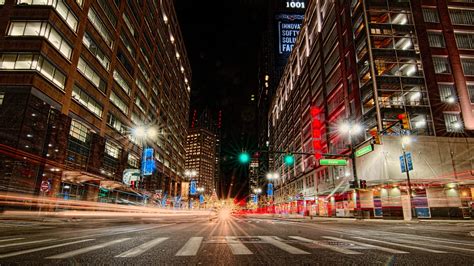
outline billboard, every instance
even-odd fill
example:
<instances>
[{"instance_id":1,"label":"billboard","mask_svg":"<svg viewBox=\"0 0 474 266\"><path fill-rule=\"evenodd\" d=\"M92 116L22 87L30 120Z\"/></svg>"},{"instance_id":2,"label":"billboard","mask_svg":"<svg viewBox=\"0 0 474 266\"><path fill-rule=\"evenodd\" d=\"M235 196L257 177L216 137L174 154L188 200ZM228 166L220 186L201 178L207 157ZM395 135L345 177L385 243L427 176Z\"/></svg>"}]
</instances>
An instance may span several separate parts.
<instances>
[{"instance_id":1,"label":"billboard","mask_svg":"<svg viewBox=\"0 0 474 266\"><path fill-rule=\"evenodd\" d=\"M191 180L190 183L190 195L196 195L197 193L197 181L195 180Z\"/></svg>"},{"instance_id":2,"label":"billboard","mask_svg":"<svg viewBox=\"0 0 474 266\"><path fill-rule=\"evenodd\" d=\"M289 55L291 52L296 41L298 34L300 30L304 15L294 14L280 14L276 16L277 23L278 43L278 54L283 55Z\"/></svg>"}]
</instances>

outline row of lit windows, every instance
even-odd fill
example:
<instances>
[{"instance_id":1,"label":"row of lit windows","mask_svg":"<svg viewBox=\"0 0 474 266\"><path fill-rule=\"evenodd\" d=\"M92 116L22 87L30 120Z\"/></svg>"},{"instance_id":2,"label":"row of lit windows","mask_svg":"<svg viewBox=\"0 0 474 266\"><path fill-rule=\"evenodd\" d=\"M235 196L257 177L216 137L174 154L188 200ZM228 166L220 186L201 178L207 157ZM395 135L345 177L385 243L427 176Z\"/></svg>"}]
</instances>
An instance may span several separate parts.
<instances>
[{"instance_id":1,"label":"row of lit windows","mask_svg":"<svg viewBox=\"0 0 474 266\"><path fill-rule=\"evenodd\" d=\"M5 70L35 70L42 74L45 78L51 81L60 88L64 89L66 77L63 73L47 60L43 56L31 54L24 54L10 53L8 54L2 54L0 58L0 69Z\"/></svg>"},{"instance_id":2,"label":"row of lit windows","mask_svg":"<svg viewBox=\"0 0 474 266\"><path fill-rule=\"evenodd\" d=\"M128 105L116 94L112 91L111 90L110 97L110 101L120 110L125 114L128 114Z\"/></svg>"},{"instance_id":3,"label":"row of lit windows","mask_svg":"<svg viewBox=\"0 0 474 266\"><path fill-rule=\"evenodd\" d=\"M474 34L472 33L455 33L455 37L458 49L474 49ZM440 32L428 32L428 38L430 45L430 47L441 48L445 48L445 42L443 34Z\"/></svg>"},{"instance_id":4,"label":"row of lit windows","mask_svg":"<svg viewBox=\"0 0 474 266\"><path fill-rule=\"evenodd\" d=\"M83 90L80 88L75 84L74 85L72 95L73 99L75 99L89 110L99 117L101 117L103 110L103 108L101 104L100 104Z\"/></svg>"},{"instance_id":5,"label":"row of lit windows","mask_svg":"<svg viewBox=\"0 0 474 266\"><path fill-rule=\"evenodd\" d=\"M130 95L131 91L131 90L130 86L117 70L114 70L113 75L114 80L115 80L120 87L121 88L122 88L124 92L128 95Z\"/></svg>"},{"instance_id":6,"label":"row of lit windows","mask_svg":"<svg viewBox=\"0 0 474 266\"><path fill-rule=\"evenodd\" d=\"M48 5L53 7L62 19L64 19L67 25L75 32L76 32L78 23L78 20L74 13L72 12L70 8L64 0L17 0L17 4L20 5Z\"/></svg>"},{"instance_id":7,"label":"row of lit windows","mask_svg":"<svg viewBox=\"0 0 474 266\"><path fill-rule=\"evenodd\" d=\"M91 23L104 40L111 49L113 45L113 41L111 33L109 32L107 28L99 17L96 12L93 8L90 8L88 13L88 17Z\"/></svg>"},{"instance_id":8,"label":"row of lit windows","mask_svg":"<svg viewBox=\"0 0 474 266\"><path fill-rule=\"evenodd\" d=\"M72 48L58 32L53 28L51 24L47 22L35 21L12 21L7 35L14 36L39 36L44 37L63 55L68 59L70 59L72 51Z\"/></svg>"},{"instance_id":9,"label":"row of lit windows","mask_svg":"<svg viewBox=\"0 0 474 266\"><path fill-rule=\"evenodd\" d=\"M464 9L451 9L453 8L449 9L449 14L451 21L453 25L474 25L474 10ZM439 17L438 10L434 8L423 8L423 17L425 22L434 23L440 23L440 19Z\"/></svg>"},{"instance_id":10,"label":"row of lit windows","mask_svg":"<svg viewBox=\"0 0 474 266\"><path fill-rule=\"evenodd\" d=\"M100 48L88 32L85 32L83 38L83 43L88 50L92 53L103 67L107 70L109 70L110 62L110 60Z\"/></svg>"},{"instance_id":11,"label":"row of lit windows","mask_svg":"<svg viewBox=\"0 0 474 266\"><path fill-rule=\"evenodd\" d=\"M102 92L105 93L107 84L92 67L81 57L80 56L77 67L78 71L82 74L98 89Z\"/></svg>"}]
</instances>

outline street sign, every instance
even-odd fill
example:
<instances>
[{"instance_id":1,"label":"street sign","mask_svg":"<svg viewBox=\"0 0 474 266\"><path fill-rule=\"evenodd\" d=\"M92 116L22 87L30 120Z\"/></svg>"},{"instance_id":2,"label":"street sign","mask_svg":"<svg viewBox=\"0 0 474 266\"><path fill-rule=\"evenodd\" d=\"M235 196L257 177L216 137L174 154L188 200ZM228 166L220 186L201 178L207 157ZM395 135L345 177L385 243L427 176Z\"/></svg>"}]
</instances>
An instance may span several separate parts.
<instances>
[{"instance_id":1,"label":"street sign","mask_svg":"<svg viewBox=\"0 0 474 266\"><path fill-rule=\"evenodd\" d=\"M347 160L343 159L320 159L319 161L320 165L333 166L346 166L347 164Z\"/></svg>"},{"instance_id":2,"label":"street sign","mask_svg":"<svg viewBox=\"0 0 474 266\"><path fill-rule=\"evenodd\" d=\"M410 152L406 152L406 157L408 166L408 170L411 171L413 170L413 167L412 156Z\"/></svg>"},{"instance_id":3,"label":"street sign","mask_svg":"<svg viewBox=\"0 0 474 266\"><path fill-rule=\"evenodd\" d=\"M204 195L202 193L199 197L200 204L203 204L205 201Z\"/></svg>"},{"instance_id":4,"label":"street sign","mask_svg":"<svg viewBox=\"0 0 474 266\"><path fill-rule=\"evenodd\" d=\"M45 192L45 193L49 191L50 189L50 183L47 181L42 181L41 183L40 190L41 192Z\"/></svg>"},{"instance_id":5,"label":"street sign","mask_svg":"<svg viewBox=\"0 0 474 266\"><path fill-rule=\"evenodd\" d=\"M413 166L412 157L410 152L405 153L405 154L407 161L408 167L408 171L412 171L413 170ZM402 154L399 158L401 167L401 172L403 173L407 171L407 168L405 163L405 159L403 155Z\"/></svg>"},{"instance_id":6,"label":"street sign","mask_svg":"<svg viewBox=\"0 0 474 266\"><path fill-rule=\"evenodd\" d=\"M273 196L273 184L271 183L269 183L267 189L267 196L271 196L269 197Z\"/></svg>"},{"instance_id":7,"label":"street sign","mask_svg":"<svg viewBox=\"0 0 474 266\"><path fill-rule=\"evenodd\" d=\"M190 195L196 195L197 193L197 181L195 180L191 180L190 185Z\"/></svg>"},{"instance_id":8,"label":"street sign","mask_svg":"<svg viewBox=\"0 0 474 266\"><path fill-rule=\"evenodd\" d=\"M374 149L373 143L369 145L365 146L355 151L355 155L356 157L360 157L364 155L373 151Z\"/></svg>"},{"instance_id":9,"label":"street sign","mask_svg":"<svg viewBox=\"0 0 474 266\"><path fill-rule=\"evenodd\" d=\"M141 169L143 175L152 175L155 168L154 152L153 148L145 148L143 152L142 165Z\"/></svg>"}]
</instances>

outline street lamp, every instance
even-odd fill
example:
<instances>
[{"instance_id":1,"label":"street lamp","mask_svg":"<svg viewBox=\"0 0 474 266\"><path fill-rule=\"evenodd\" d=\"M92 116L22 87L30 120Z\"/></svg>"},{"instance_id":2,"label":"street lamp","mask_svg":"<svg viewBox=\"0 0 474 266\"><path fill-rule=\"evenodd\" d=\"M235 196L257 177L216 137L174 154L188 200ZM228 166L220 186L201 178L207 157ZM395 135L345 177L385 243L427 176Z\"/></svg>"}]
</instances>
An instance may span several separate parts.
<instances>
[{"instance_id":1,"label":"street lamp","mask_svg":"<svg viewBox=\"0 0 474 266\"><path fill-rule=\"evenodd\" d=\"M357 176L356 163L355 155L354 150L354 145L352 136L358 135L362 133L364 129L361 125L356 122L349 122L345 121L339 125L339 131L341 134L348 135L349 141L350 155L351 161L352 159L353 177L355 194L356 208L357 218L362 218L360 211L361 211L359 191L360 184Z\"/></svg>"},{"instance_id":2,"label":"street lamp","mask_svg":"<svg viewBox=\"0 0 474 266\"><path fill-rule=\"evenodd\" d=\"M152 175L155 169L154 153L153 149L149 149L148 144L148 140L154 141L158 135L157 129L153 126L146 126L142 125L131 129L131 137L133 137L132 141L142 142L137 144L142 146L143 150L142 157L142 166L140 170L141 175L144 180L144 176L148 176Z\"/></svg>"}]
</instances>

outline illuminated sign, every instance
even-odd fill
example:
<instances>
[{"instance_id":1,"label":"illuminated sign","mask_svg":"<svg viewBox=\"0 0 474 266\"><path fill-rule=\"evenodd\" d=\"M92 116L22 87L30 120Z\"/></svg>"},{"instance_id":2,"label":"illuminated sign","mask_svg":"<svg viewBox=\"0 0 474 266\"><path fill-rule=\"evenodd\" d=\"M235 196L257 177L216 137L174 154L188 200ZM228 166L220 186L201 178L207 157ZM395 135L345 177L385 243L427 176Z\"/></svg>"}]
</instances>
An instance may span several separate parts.
<instances>
[{"instance_id":1,"label":"illuminated sign","mask_svg":"<svg viewBox=\"0 0 474 266\"><path fill-rule=\"evenodd\" d=\"M302 21L303 21L304 15L287 15L283 14L277 16L278 23L278 38L279 42L278 49L279 54L290 54L296 41L298 34L300 30Z\"/></svg>"},{"instance_id":2,"label":"illuminated sign","mask_svg":"<svg viewBox=\"0 0 474 266\"><path fill-rule=\"evenodd\" d=\"M305 8L305 2L299 1L286 1L286 8L290 8L303 9Z\"/></svg>"},{"instance_id":3,"label":"illuminated sign","mask_svg":"<svg viewBox=\"0 0 474 266\"><path fill-rule=\"evenodd\" d=\"M267 189L267 196L273 196L273 184L271 183L269 183Z\"/></svg>"},{"instance_id":4,"label":"illuminated sign","mask_svg":"<svg viewBox=\"0 0 474 266\"><path fill-rule=\"evenodd\" d=\"M136 182L140 180L140 170L138 169L125 169L123 173L123 183L130 186L132 182Z\"/></svg>"},{"instance_id":5,"label":"illuminated sign","mask_svg":"<svg viewBox=\"0 0 474 266\"><path fill-rule=\"evenodd\" d=\"M152 175L155 169L154 150L151 148L145 148L143 152L142 163L142 165L141 170L143 175Z\"/></svg>"},{"instance_id":6,"label":"illuminated sign","mask_svg":"<svg viewBox=\"0 0 474 266\"><path fill-rule=\"evenodd\" d=\"M197 181L195 180L191 180L190 183L190 195L196 195L197 193Z\"/></svg>"},{"instance_id":7,"label":"illuminated sign","mask_svg":"<svg viewBox=\"0 0 474 266\"><path fill-rule=\"evenodd\" d=\"M373 151L374 149L373 144L369 144L371 145L368 145L359 149L355 152L355 156L358 157L360 157L364 155Z\"/></svg>"},{"instance_id":8,"label":"illuminated sign","mask_svg":"<svg viewBox=\"0 0 474 266\"><path fill-rule=\"evenodd\" d=\"M347 164L347 160L343 159L319 159L320 165L333 166L346 166Z\"/></svg>"}]
</instances>

